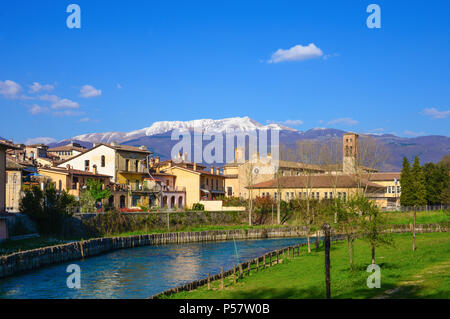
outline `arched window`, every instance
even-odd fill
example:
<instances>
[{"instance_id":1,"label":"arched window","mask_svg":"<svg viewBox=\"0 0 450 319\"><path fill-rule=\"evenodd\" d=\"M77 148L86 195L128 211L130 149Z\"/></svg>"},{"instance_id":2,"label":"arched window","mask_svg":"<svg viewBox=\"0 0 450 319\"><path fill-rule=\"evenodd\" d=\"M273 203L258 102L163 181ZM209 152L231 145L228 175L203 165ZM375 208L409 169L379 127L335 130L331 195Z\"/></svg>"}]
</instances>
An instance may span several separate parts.
<instances>
[{"instance_id":1,"label":"arched window","mask_svg":"<svg viewBox=\"0 0 450 319\"><path fill-rule=\"evenodd\" d=\"M103 154L101 157L101 167L105 167L105 157Z\"/></svg>"}]
</instances>

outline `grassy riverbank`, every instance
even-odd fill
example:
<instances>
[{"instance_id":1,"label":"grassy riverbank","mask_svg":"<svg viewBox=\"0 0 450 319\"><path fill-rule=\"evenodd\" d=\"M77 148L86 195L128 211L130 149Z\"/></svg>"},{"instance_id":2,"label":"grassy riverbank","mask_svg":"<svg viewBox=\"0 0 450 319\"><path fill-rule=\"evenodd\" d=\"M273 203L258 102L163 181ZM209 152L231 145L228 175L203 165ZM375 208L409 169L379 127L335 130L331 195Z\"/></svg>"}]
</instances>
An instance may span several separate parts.
<instances>
[{"instance_id":1,"label":"grassy riverbank","mask_svg":"<svg viewBox=\"0 0 450 319\"><path fill-rule=\"evenodd\" d=\"M0 256L10 254L15 252L55 245L72 241L84 239L90 239L88 238L62 238L45 236L38 238L33 238L14 241L8 240L0 243ZM255 226L241 225L199 225L195 226L188 226L177 230L169 229L154 229L135 231L114 234L110 236L127 236L151 234L156 233L179 232L190 232L197 231L220 230L243 229L265 228L282 227L286 226L270 225ZM417 224L442 223L450 223L450 213L443 211L430 211L428 212L422 211L417 213ZM411 224L413 219L413 212L386 212L385 214L390 224ZM288 226L296 226L294 223Z\"/></svg>"},{"instance_id":2,"label":"grassy riverbank","mask_svg":"<svg viewBox=\"0 0 450 319\"><path fill-rule=\"evenodd\" d=\"M395 247L378 247L376 251L376 262L381 268L381 289L368 289L365 282L370 274L365 271L371 259L369 244L362 240L355 241L355 268L352 272L349 268L348 255L346 242L332 243L331 260L331 289L333 298L450 298L450 233L428 233L417 234L416 243L417 250L413 252L411 248L412 234L394 234ZM286 259L279 265L253 273L233 284L232 278L226 278L224 290L220 290L220 282L213 282L211 291L204 286L190 292L184 292L172 295L168 298L188 299L223 298L239 299L260 298L324 298L325 294L324 271L324 253L322 248L309 254L302 248L301 256L293 259Z\"/></svg>"},{"instance_id":3,"label":"grassy riverbank","mask_svg":"<svg viewBox=\"0 0 450 319\"><path fill-rule=\"evenodd\" d=\"M450 211L418 211L416 214L416 223L419 224L445 223L450 223ZM383 214L387 217L389 224L413 224L413 218L414 212L386 212Z\"/></svg>"}]
</instances>

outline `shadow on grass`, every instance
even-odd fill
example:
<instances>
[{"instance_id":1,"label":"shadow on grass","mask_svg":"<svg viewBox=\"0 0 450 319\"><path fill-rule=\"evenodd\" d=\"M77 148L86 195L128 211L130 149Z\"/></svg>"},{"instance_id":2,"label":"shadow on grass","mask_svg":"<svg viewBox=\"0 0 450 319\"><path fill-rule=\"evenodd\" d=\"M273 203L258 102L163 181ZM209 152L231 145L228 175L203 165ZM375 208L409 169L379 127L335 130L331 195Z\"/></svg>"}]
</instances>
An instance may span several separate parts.
<instances>
[{"instance_id":1,"label":"shadow on grass","mask_svg":"<svg viewBox=\"0 0 450 319\"><path fill-rule=\"evenodd\" d=\"M292 298L297 299L320 299L325 298L325 289L320 289L316 287L306 289L294 288L277 288L255 289L252 290L235 292L231 294L231 299L288 299Z\"/></svg>"}]
</instances>

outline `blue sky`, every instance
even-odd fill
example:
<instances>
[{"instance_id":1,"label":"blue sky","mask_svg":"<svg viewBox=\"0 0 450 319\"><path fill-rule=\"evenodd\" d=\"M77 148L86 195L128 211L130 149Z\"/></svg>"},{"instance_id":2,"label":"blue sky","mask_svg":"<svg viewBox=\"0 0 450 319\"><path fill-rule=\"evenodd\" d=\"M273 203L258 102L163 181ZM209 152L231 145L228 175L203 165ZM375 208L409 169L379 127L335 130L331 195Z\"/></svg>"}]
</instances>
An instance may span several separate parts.
<instances>
[{"instance_id":1,"label":"blue sky","mask_svg":"<svg viewBox=\"0 0 450 319\"><path fill-rule=\"evenodd\" d=\"M262 123L281 122L303 131L316 127L330 127L361 132L392 133L402 136L428 135L435 134L449 136L450 102L450 3L445 1L170 1L2 1L0 5L0 106L2 121L0 136L22 142L35 137L65 138L89 132L128 131L145 127L156 121L248 116ZM81 6L81 29L68 29L66 8L71 2ZM366 8L372 2L381 7L381 29L368 29ZM285 60L292 53L295 61Z\"/></svg>"}]
</instances>

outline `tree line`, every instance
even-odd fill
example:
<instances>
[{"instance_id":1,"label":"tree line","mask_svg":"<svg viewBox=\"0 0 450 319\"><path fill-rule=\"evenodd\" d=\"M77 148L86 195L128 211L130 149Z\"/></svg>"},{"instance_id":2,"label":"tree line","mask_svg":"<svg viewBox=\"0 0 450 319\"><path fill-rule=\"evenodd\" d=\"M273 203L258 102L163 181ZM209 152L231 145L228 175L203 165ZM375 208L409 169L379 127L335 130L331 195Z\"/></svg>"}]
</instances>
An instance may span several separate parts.
<instances>
[{"instance_id":1,"label":"tree line","mask_svg":"<svg viewBox=\"0 0 450 319\"><path fill-rule=\"evenodd\" d=\"M412 166L406 157L404 156L400 180L401 190L400 202L402 206L409 206L413 207L431 205L450 204L450 155L446 155L441 161L436 164L430 162L421 166L418 155L415 157Z\"/></svg>"}]
</instances>

